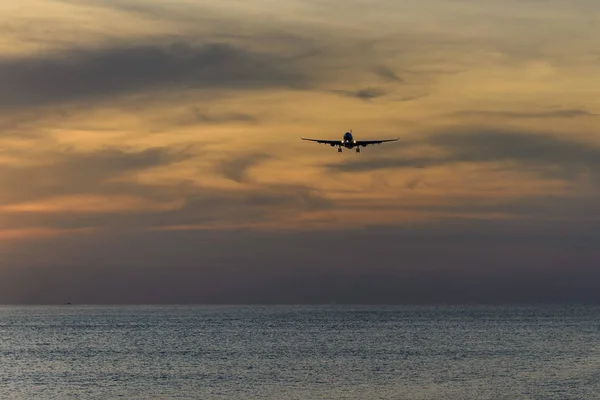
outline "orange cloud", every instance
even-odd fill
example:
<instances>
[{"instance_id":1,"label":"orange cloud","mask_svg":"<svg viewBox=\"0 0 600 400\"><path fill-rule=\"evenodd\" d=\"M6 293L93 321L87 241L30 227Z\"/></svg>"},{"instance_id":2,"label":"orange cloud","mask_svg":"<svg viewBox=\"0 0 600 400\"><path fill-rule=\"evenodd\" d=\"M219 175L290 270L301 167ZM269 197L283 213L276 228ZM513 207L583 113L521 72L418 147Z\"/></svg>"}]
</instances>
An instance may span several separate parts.
<instances>
[{"instance_id":1,"label":"orange cloud","mask_svg":"<svg viewBox=\"0 0 600 400\"><path fill-rule=\"evenodd\" d=\"M57 229L41 227L33 227L31 228L26 228L6 229L0 228L0 239L5 240L20 240L42 238L53 238L61 236L88 234L95 232L95 229L91 228L67 229Z\"/></svg>"},{"instance_id":2,"label":"orange cloud","mask_svg":"<svg viewBox=\"0 0 600 400\"><path fill-rule=\"evenodd\" d=\"M23 213L120 213L127 212L134 213L141 212L174 210L182 206L183 201L158 202L132 196L118 195L111 196L91 195L79 195L77 196L66 196L43 199L39 201L7 205L0 207L0 211L4 212Z\"/></svg>"}]
</instances>

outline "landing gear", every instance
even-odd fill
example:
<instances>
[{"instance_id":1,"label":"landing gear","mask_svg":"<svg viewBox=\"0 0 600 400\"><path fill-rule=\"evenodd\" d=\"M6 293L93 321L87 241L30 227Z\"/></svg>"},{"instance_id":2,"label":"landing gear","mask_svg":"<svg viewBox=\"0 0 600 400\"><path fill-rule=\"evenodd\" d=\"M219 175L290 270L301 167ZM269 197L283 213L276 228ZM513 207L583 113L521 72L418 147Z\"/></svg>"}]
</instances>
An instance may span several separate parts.
<instances>
[{"instance_id":1,"label":"landing gear","mask_svg":"<svg viewBox=\"0 0 600 400\"><path fill-rule=\"evenodd\" d=\"M342 148L340 147L338 147L338 153L341 153L342 152Z\"/></svg>"},{"instance_id":2,"label":"landing gear","mask_svg":"<svg viewBox=\"0 0 600 400\"><path fill-rule=\"evenodd\" d=\"M356 147L356 153L360 153L360 147Z\"/></svg>"}]
</instances>

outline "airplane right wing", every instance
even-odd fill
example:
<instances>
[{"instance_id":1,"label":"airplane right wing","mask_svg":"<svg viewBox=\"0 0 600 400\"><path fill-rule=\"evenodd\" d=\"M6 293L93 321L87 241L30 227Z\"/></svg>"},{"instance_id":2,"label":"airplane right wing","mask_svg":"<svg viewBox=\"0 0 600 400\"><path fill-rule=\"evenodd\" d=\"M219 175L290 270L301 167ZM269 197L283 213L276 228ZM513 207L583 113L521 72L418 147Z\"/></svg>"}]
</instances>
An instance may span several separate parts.
<instances>
[{"instance_id":1,"label":"airplane right wing","mask_svg":"<svg viewBox=\"0 0 600 400\"><path fill-rule=\"evenodd\" d=\"M399 139L400 138L396 138L394 139L390 139L376 140L372 140L356 141L356 145L364 146L376 144L380 144L385 142L398 141Z\"/></svg>"},{"instance_id":2,"label":"airplane right wing","mask_svg":"<svg viewBox=\"0 0 600 400\"><path fill-rule=\"evenodd\" d=\"M300 139L304 140L318 142L316 143L328 144L332 146L341 145L343 144L341 140L327 140L315 139L303 138L303 137Z\"/></svg>"}]
</instances>

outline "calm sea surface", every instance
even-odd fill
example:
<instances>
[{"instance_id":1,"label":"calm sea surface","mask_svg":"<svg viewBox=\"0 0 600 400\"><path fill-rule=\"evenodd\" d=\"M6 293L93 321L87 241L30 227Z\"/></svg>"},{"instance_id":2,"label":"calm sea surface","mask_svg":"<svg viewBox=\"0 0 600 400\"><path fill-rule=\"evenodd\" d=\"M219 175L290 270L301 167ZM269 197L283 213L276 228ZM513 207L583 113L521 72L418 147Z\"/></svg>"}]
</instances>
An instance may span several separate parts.
<instances>
[{"instance_id":1,"label":"calm sea surface","mask_svg":"<svg viewBox=\"0 0 600 400\"><path fill-rule=\"evenodd\" d=\"M0 399L348 399L600 399L600 307L362 307L222 306L106 307L84 306L38 307L8 307L0 307Z\"/></svg>"}]
</instances>

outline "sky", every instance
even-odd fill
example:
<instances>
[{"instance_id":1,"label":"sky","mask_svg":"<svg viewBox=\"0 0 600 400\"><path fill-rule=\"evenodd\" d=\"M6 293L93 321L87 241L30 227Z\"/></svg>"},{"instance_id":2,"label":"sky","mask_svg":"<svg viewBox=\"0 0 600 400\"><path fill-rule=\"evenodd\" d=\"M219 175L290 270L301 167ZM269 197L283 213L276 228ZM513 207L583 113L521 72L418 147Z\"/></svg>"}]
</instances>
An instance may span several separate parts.
<instances>
[{"instance_id":1,"label":"sky","mask_svg":"<svg viewBox=\"0 0 600 400\"><path fill-rule=\"evenodd\" d=\"M0 304L259 303L461 303L600 302L600 144L600 3L590 0L426 0L421 2L384 0L242 0L145 0L7 0L0 2ZM395 142L366 147L359 154L305 141L299 138L339 139L350 128L357 140L400 138Z\"/></svg>"}]
</instances>

